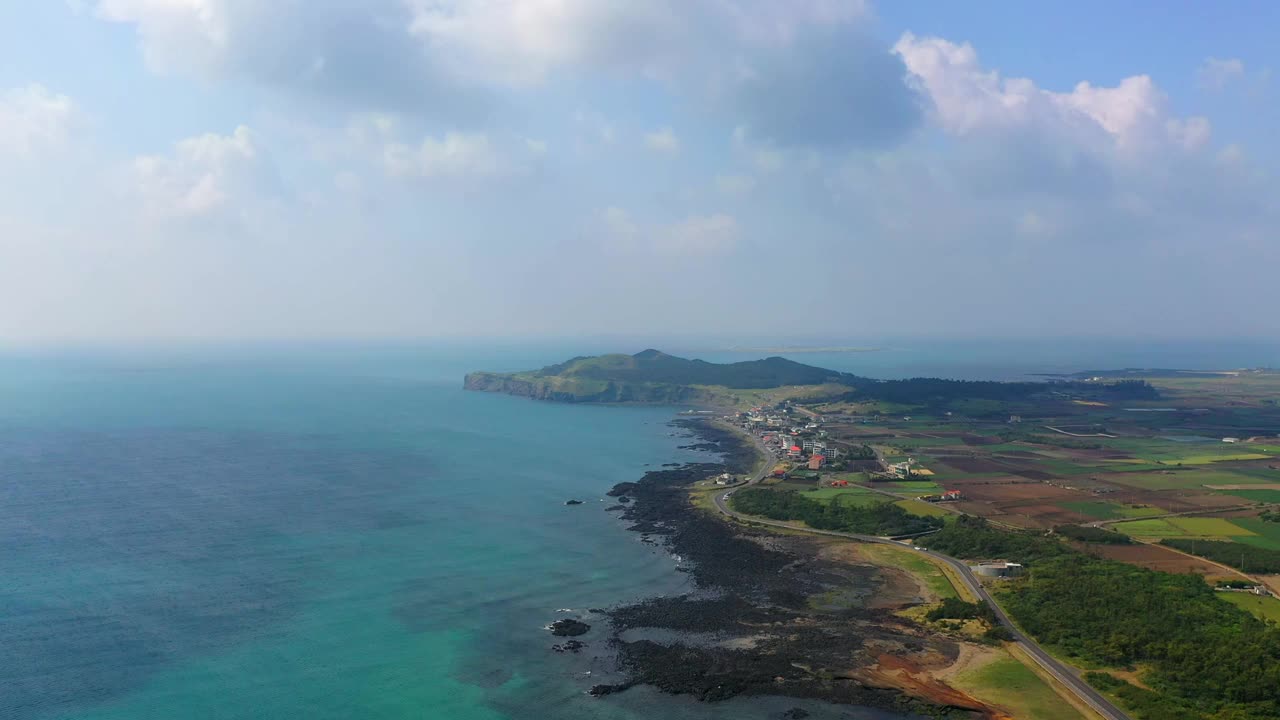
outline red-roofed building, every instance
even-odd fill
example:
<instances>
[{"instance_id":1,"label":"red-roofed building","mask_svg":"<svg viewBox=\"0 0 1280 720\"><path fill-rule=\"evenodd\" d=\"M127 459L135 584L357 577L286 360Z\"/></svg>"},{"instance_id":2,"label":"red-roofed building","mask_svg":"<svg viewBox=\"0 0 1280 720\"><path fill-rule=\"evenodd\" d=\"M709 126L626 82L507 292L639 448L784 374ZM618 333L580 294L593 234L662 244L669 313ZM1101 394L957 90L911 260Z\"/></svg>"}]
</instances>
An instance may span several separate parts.
<instances>
[{"instance_id":1,"label":"red-roofed building","mask_svg":"<svg viewBox=\"0 0 1280 720\"><path fill-rule=\"evenodd\" d=\"M825 464L826 458L822 455L813 455L809 459L808 464L809 470L818 470Z\"/></svg>"},{"instance_id":2,"label":"red-roofed building","mask_svg":"<svg viewBox=\"0 0 1280 720\"><path fill-rule=\"evenodd\" d=\"M794 445L789 448L788 454L792 457L799 457L802 452L801 446Z\"/></svg>"}]
</instances>

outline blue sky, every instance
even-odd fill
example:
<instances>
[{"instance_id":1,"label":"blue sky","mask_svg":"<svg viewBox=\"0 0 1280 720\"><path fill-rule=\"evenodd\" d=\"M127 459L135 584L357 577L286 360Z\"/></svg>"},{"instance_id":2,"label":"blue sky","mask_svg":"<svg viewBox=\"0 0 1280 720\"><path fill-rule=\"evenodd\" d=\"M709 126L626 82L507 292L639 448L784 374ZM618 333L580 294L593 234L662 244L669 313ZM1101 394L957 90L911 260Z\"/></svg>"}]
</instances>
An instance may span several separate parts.
<instances>
[{"instance_id":1,"label":"blue sky","mask_svg":"<svg viewBox=\"0 0 1280 720\"><path fill-rule=\"evenodd\" d=\"M972 3L726 0L79 0L10 4L0 11L0 179L0 344L200 339L630 334L935 335L1267 336L1276 332L1279 191L1274 29L1280 10L1270 3Z\"/></svg>"}]
</instances>

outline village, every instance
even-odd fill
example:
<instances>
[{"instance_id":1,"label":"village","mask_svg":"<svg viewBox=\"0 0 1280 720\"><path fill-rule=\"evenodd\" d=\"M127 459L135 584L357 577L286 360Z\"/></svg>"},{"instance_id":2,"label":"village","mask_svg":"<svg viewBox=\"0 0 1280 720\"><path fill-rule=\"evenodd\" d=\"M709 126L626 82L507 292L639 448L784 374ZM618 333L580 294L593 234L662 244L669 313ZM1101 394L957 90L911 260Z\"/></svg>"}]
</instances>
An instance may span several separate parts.
<instances>
[{"instance_id":1,"label":"village","mask_svg":"<svg viewBox=\"0 0 1280 720\"><path fill-rule=\"evenodd\" d=\"M780 480L811 480L817 485L836 488L850 488L850 479L838 477L823 480L822 470L835 473L863 472L870 483L907 481L932 478L934 473L911 458L892 463L886 461L871 445L859 444L854 446L838 441L824 427L824 416L786 400L771 408L760 406L723 418L757 437L777 462L769 475ZM957 502L965 498L960 490L939 489L940 491L917 495L916 500L933 503ZM716 482L727 485L733 479L724 476Z\"/></svg>"}]
</instances>

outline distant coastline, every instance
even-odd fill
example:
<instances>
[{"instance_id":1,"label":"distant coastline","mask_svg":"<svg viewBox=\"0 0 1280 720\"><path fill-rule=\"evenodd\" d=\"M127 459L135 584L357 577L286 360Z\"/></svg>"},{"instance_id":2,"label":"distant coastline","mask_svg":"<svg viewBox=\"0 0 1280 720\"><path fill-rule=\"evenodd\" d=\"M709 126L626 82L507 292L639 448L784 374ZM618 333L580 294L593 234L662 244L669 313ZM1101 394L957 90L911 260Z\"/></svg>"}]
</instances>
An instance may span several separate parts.
<instances>
[{"instance_id":1,"label":"distant coastline","mask_svg":"<svg viewBox=\"0 0 1280 720\"><path fill-rule=\"evenodd\" d=\"M830 347L756 346L736 346L723 349L724 352L751 354L774 353L798 354L815 353L863 353L882 352L886 348L878 347L842 347L836 346Z\"/></svg>"}]
</instances>

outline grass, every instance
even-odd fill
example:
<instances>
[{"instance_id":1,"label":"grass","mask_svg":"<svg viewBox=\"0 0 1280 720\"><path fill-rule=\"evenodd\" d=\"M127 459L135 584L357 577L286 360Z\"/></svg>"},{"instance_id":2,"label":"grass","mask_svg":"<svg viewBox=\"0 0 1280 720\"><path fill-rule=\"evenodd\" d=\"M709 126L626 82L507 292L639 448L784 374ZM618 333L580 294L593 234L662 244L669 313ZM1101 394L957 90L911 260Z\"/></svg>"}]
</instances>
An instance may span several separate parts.
<instances>
[{"instance_id":1,"label":"grass","mask_svg":"<svg viewBox=\"0 0 1280 720\"><path fill-rule=\"evenodd\" d=\"M823 487L815 489L810 484L809 489L802 491L805 497L817 500L823 500L845 495L867 495L884 497L870 491L854 487Z\"/></svg>"},{"instance_id":2,"label":"grass","mask_svg":"<svg viewBox=\"0 0 1280 720\"><path fill-rule=\"evenodd\" d=\"M963 672L954 678L955 685L983 700L996 704L1009 711L1013 717L1041 720L1081 720L1086 717L1062 699L1054 689L1027 666L1007 654L1003 654L987 664Z\"/></svg>"},{"instance_id":3,"label":"grass","mask_svg":"<svg viewBox=\"0 0 1280 720\"><path fill-rule=\"evenodd\" d=\"M875 563L904 570L922 581L934 595L941 599L960 597L953 582L941 567L922 555L910 550L882 544L866 544L859 547L859 551Z\"/></svg>"},{"instance_id":4,"label":"grass","mask_svg":"<svg viewBox=\"0 0 1280 720\"><path fill-rule=\"evenodd\" d=\"M1219 592L1216 596L1248 612L1261 619L1280 623L1280 599L1268 596L1259 596L1247 593L1227 592Z\"/></svg>"}]
</instances>

